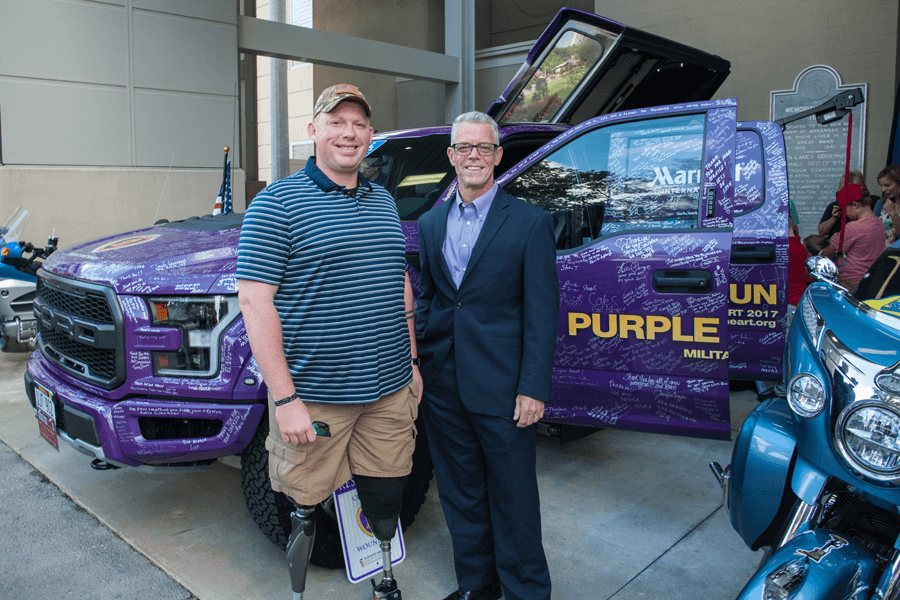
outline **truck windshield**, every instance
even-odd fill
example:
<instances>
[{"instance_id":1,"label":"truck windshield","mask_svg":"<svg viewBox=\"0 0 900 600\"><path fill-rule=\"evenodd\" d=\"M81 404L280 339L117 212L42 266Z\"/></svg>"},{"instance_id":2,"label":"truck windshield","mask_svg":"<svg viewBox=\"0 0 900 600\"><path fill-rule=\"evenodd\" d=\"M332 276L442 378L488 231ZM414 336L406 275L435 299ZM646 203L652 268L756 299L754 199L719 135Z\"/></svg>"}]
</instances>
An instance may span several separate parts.
<instances>
[{"instance_id":1,"label":"truck windshield","mask_svg":"<svg viewBox=\"0 0 900 600\"><path fill-rule=\"evenodd\" d=\"M415 221L422 214L432 207L455 177L455 172L447 157L447 151L450 141L450 133L413 138L389 139L380 145L365 158L360 168L361 174L369 180L385 187L395 197L401 221Z\"/></svg>"}]
</instances>

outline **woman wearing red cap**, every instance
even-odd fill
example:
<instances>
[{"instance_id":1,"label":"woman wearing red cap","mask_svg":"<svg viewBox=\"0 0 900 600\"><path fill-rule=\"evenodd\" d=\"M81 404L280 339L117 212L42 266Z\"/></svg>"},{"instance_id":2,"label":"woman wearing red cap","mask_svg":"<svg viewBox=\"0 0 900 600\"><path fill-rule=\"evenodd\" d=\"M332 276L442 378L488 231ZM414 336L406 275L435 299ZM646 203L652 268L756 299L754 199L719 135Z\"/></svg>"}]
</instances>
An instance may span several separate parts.
<instances>
[{"instance_id":1,"label":"woman wearing red cap","mask_svg":"<svg viewBox=\"0 0 900 600\"><path fill-rule=\"evenodd\" d=\"M822 253L829 258L836 256L839 270L839 283L851 291L855 289L871 265L884 251L885 243L885 230L882 223L872 210L871 203L871 196L862 194L862 186L855 183L842 187L838 194L838 205L846 210L846 224L842 231L833 236L829 244Z\"/></svg>"}]
</instances>

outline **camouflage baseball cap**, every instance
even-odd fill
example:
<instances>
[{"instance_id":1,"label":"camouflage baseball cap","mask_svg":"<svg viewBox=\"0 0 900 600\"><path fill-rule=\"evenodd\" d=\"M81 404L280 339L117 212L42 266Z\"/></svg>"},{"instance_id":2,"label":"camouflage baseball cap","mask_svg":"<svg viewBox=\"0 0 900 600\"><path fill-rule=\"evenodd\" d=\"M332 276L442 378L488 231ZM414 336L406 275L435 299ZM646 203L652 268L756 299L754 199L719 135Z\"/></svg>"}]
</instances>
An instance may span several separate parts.
<instances>
[{"instance_id":1,"label":"camouflage baseball cap","mask_svg":"<svg viewBox=\"0 0 900 600\"><path fill-rule=\"evenodd\" d=\"M364 96L355 85L348 84L337 84L325 89L320 95L314 106L314 119L320 112L331 113L342 101L353 101L361 105L364 109L367 117L371 117L371 108Z\"/></svg>"}]
</instances>

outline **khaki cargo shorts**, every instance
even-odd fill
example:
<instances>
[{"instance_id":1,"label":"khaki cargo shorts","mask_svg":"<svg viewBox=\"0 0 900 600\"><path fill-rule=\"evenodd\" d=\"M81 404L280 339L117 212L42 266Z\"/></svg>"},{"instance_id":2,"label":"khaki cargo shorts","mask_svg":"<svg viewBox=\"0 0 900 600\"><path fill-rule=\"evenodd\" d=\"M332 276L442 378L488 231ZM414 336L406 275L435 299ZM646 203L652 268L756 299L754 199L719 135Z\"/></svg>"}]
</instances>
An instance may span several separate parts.
<instances>
[{"instance_id":1,"label":"khaki cargo shorts","mask_svg":"<svg viewBox=\"0 0 900 600\"><path fill-rule=\"evenodd\" d=\"M400 477L410 474L416 434L414 422L418 413L418 384L414 380L398 391L372 403L360 404L327 404L310 402L305 404L313 421L321 421L329 425L331 437L317 437L315 441L297 446L283 441L275 416L274 400L269 395L269 416L270 432L265 444L269 454L269 471L273 490L287 494L301 505L313 505L326 499L339 487L348 481L353 473L377 477Z\"/></svg>"}]
</instances>

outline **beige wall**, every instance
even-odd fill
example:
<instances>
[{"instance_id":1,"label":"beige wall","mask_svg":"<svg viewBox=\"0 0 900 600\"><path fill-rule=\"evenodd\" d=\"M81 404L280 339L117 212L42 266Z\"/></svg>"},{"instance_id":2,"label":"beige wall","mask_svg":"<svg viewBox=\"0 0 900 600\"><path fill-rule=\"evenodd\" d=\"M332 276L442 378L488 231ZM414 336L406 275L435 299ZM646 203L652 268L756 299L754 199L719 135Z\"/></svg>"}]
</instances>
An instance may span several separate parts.
<instances>
[{"instance_id":1,"label":"beige wall","mask_svg":"<svg viewBox=\"0 0 900 600\"><path fill-rule=\"evenodd\" d=\"M743 0L739 2L716 0L594 0L594 12L648 32L667 37L723 57L732 63L732 73L717 93L718 98L735 97L739 99L739 120L769 120L770 91L792 89L796 76L810 65L826 65L836 69L845 85L867 83L866 173L869 185L875 187L875 176L886 161L894 99L898 78L898 18L898 0Z\"/></svg>"},{"instance_id":2,"label":"beige wall","mask_svg":"<svg viewBox=\"0 0 900 600\"><path fill-rule=\"evenodd\" d=\"M54 228L59 239L59 247L65 247L119 233L149 227L158 219L177 220L211 213L222 181L222 169L174 169L61 167L2 166L0 170L0 225L8 218L17 205L25 207L31 215L23 240L43 245ZM245 206L244 193L245 176L242 170L233 170L233 204L236 212L242 212Z\"/></svg>"},{"instance_id":3,"label":"beige wall","mask_svg":"<svg viewBox=\"0 0 900 600\"><path fill-rule=\"evenodd\" d=\"M395 2L380 0L314 0L314 25L317 29L434 52L444 53L444 2L437 0L410 0ZM372 126L378 131L397 129L397 77L331 67L315 66L313 78L314 89L316 96L323 88L336 83L345 82L357 85L366 96L373 109Z\"/></svg>"},{"instance_id":4,"label":"beige wall","mask_svg":"<svg viewBox=\"0 0 900 600\"><path fill-rule=\"evenodd\" d=\"M396 2L381 0L313 0L313 24L316 29L436 52L444 52L443 2L438 0L408 0ZM312 118L312 109L316 98L324 88L337 83L352 83L362 90L373 109L372 127L377 131L398 129L397 109L397 77L318 65L293 68L288 65L288 126L290 142L308 140L307 127ZM270 60L261 56L257 59L258 77L258 116L259 180L271 181L271 119L269 74ZM268 19L270 3L266 0L256 0L257 18ZM291 169L303 163L291 160ZM285 9L291 8L287 0Z\"/></svg>"},{"instance_id":5,"label":"beige wall","mask_svg":"<svg viewBox=\"0 0 900 600\"><path fill-rule=\"evenodd\" d=\"M540 0L476 0L476 13L480 22L489 24L489 31L478 32L476 39L476 48L480 49L516 43L528 40L536 40L557 13L561 7L574 8L594 13L594 0L567 0L563 2ZM617 0L621 3L632 0Z\"/></svg>"},{"instance_id":6,"label":"beige wall","mask_svg":"<svg viewBox=\"0 0 900 600\"><path fill-rule=\"evenodd\" d=\"M237 3L218 0L104 0L1 0L0 5L0 101L4 166L0 164L0 224L21 204L32 214L24 239L42 244L54 228L62 246L152 225L156 217L174 219L210 213L222 180L222 146L231 146L232 165L240 165L240 150L237 146ZM245 205L244 174L235 168L233 204L240 211Z\"/></svg>"},{"instance_id":7,"label":"beige wall","mask_svg":"<svg viewBox=\"0 0 900 600\"><path fill-rule=\"evenodd\" d=\"M219 149L226 145L233 148L233 159L240 160L237 145L237 22L236 5L213 0L198 0L188 3L159 0L109 0L105 3L82 0L5 0L0 3L0 97L3 113L3 162L16 165L87 165L117 167L213 167L220 162Z\"/></svg>"}]
</instances>

